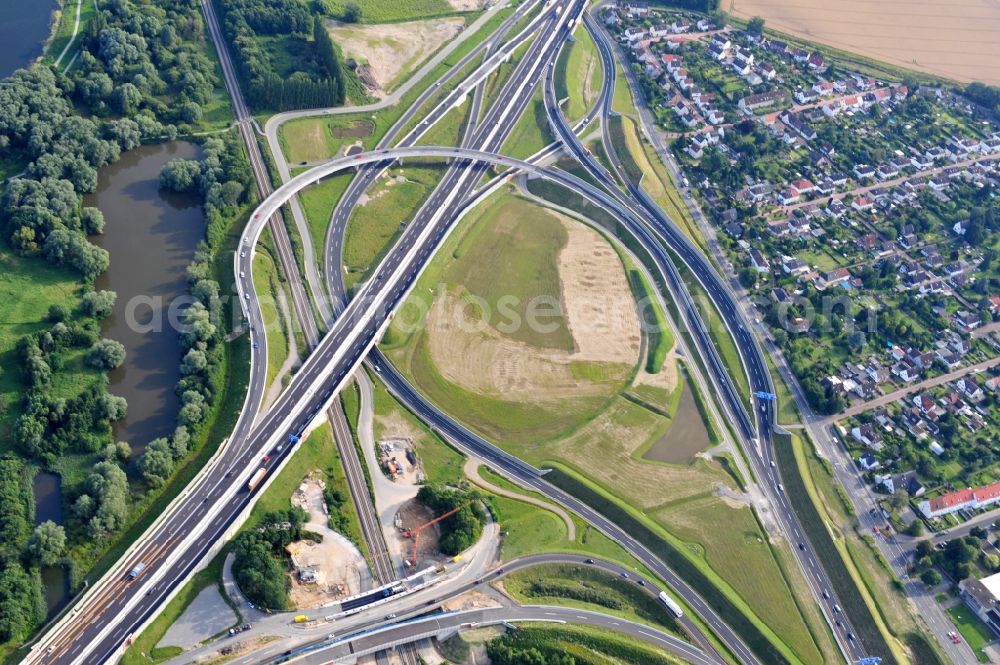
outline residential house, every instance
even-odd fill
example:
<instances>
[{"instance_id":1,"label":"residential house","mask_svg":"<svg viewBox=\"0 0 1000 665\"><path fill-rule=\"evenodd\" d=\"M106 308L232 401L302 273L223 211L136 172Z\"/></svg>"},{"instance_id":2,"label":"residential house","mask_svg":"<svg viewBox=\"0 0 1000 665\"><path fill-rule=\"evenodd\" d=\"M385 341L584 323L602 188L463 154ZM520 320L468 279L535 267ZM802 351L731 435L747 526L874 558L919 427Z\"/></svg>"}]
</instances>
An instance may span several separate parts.
<instances>
[{"instance_id":1,"label":"residential house","mask_svg":"<svg viewBox=\"0 0 1000 665\"><path fill-rule=\"evenodd\" d=\"M982 317L977 313L960 310L953 315L953 322L958 328L965 332L970 332L982 324Z\"/></svg>"},{"instance_id":2,"label":"residential house","mask_svg":"<svg viewBox=\"0 0 1000 665\"><path fill-rule=\"evenodd\" d=\"M984 624L990 627L994 634L1000 636L1000 608L997 604L1000 599L1000 572L981 579L967 578L959 582L960 595L966 604Z\"/></svg>"},{"instance_id":3,"label":"residential house","mask_svg":"<svg viewBox=\"0 0 1000 665\"><path fill-rule=\"evenodd\" d=\"M865 471L871 471L880 468L881 464L880 463L871 452L866 452L858 458L858 465Z\"/></svg>"},{"instance_id":4,"label":"residential house","mask_svg":"<svg viewBox=\"0 0 1000 665\"><path fill-rule=\"evenodd\" d=\"M783 94L779 91L770 91L762 93L746 96L739 101L738 105L741 111L752 111L769 107L783 98Z\"/></svg>"},{"instance_id":5,"label":"residential house","mask_svg":"<svg viewBox=\"0 0 1000 665\"><path fill-rule=\"evenodd\" d=\"M1000 482L979 487L960 490L941 495L922 502L917 507L926 518L934 518L964 510L978 510L991 506L1000 501Z\"/></svg>"},{"instance_id":6,"label":"residential house","mask_svg":"<svg viewBox=\"0 0 1000 665\"><path fill-rule=\"evenodd\" d=\"M768 272L770 269L769 263L760 251L755 248L752 248L749 253L750 254L751 264L756 271L764 273Z\"/></svg>"}]
</instances>

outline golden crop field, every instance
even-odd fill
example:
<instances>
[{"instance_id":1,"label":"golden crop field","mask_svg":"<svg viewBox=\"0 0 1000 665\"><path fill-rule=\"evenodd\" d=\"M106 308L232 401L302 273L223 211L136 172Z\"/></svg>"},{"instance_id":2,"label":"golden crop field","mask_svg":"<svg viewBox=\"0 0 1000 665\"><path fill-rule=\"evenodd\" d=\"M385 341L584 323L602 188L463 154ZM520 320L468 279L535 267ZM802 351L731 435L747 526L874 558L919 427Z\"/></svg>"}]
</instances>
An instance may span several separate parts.
<instances>
[{"instance_id":1,"label":"golden crop field","mask_svg":"<svg viewBox=\"0 0 1000 665\"><path fill-rule=\"evenodd\" d=\"M762 16L769 27L803 38L901 66L965 82L975 80L1000 85L1000 0L818 0L730 0L722 6L737 17Z\"/></svg>"}]
</instances>

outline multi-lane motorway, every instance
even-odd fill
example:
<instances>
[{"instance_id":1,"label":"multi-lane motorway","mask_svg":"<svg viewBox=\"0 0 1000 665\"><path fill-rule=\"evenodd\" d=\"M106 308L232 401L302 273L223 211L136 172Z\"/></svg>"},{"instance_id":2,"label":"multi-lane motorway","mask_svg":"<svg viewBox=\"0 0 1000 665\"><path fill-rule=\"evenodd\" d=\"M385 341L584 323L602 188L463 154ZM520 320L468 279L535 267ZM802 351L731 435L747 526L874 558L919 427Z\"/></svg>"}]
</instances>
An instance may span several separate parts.
<instances>
[{"instance_id":1,"label":"multi-lane motorway","mask_svg":"<svg viewBox=\"0 0 1000 665\"><path fill-rule=\"evenodd\" d=\"M33 662L87 663L108 661L132 633L154 613L252 503L254 495L245 488L249 476L261 465L272 474L294 447L289 435L298 435L333 398L371 348L398 305L467 204L488 163L534 172L576 190L629 222L630 230L646 245L659 247L665 278L674 268L661 248L664 241L680 256L711 294L741 348L755 389L770 391L770 378L753 336L747 332L726 286L696 248L662 214L650 209L643 191L630 185L629 192L639 203L621 200L566 174L495 156L582 11L582 2L565 0L549 5L514 42L538 32L517 68L466 143L479 150L403 148L334 161L289 181L264 200L251 219L235 258L239 295L255 340L264 329L252 282L252 252L264 227L276 219L280 207L301 188L339 170L371 164L383 166L399 158L449 157L451 167L397 243L335 320L276 404L251 428L263 390L266 344L256 344L247 404L235 431L216 459L111 574L82 599L69 615L38 643L28 659ZM539 479L537 471L472 434L425 402L423 416L454 442L572 509L620 542L669 583L705 621L741 662L761 662L697 594L630 536L589 507ZM747 413L719 361L713 364L710 340L702 350L746 440L753 439L756 414ZM760 403L762 454L758 477L772 477L769 433L774 418L769 402ZM487 65L509 56L508 45L498 48L491 42ZM685 313L694 330L706 334L692 303ZM240 127L254 141L248 109L242 108ZM486 74L459 86L456 96L468 95ZM426 119L427 127L452 107L444 102ZM299 279L299 291L295 310L308 307L308 299ZM148 567L135 581L126 572L140 561ZM389 379L390 388L402 395L413 388ZM222 44L216 21L208 20L216 42ZM797 533L793 514L785 499L792 534ZM271 226L276 238L288 236L276 222ZM687 293L676 275L672 281L679 295ZM579 145L575 138L563 137L569 149ZM420 405L422 397L414 393L406 399Z\"/></svg>"}]
</instances>

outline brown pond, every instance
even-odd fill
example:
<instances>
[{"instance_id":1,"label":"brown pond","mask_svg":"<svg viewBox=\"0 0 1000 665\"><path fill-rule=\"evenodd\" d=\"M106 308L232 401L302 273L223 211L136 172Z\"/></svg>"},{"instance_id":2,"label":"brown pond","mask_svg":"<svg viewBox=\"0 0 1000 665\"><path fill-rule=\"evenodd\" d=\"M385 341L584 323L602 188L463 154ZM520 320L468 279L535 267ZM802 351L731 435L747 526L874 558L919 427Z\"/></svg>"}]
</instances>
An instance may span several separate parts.
<instances>
[{"instance_id":1,"label":"brown pond","mask_svg":"<svg viewBox=\"0 0 1000 665\"><path fill-rule=\"evenodd\" d=\"M709 446L711 442L709 435L695 401L694 395L688 383L685 381L675 415L668 431L650 447L643 457L644 459L675 464L687 464L694 458L695 454Z\"/></svg>"},{"instance_id":2,"label":"brown pond","mask_svg":"<svg viewBox=\"0 0 1000 665\"><path fill-rule=\"evenodd\" d=\"M185 270L192 260L197 243L204 236L204 220L197 195L166 192L159 188L158 177L161 167L174 158L200 158L200 148L193 143L176 142L168 144L144 146L123 154L118 162L100 171L97 193L85 197L84 205L99 207L107 220L104 233L91 239L110 253L110 268L97 279L96 288L115 291L118 295L113 315L102 323L102 335L123 342L127 352L125 364L110 373L109 391L128 400L128 417L115 426L115 438L130 443L134 454L139 454L151 440L172 433L179 404L174 388L179 378L180 342L168 313L183 303L187 293Z\"/></svg>"}]
</instances>

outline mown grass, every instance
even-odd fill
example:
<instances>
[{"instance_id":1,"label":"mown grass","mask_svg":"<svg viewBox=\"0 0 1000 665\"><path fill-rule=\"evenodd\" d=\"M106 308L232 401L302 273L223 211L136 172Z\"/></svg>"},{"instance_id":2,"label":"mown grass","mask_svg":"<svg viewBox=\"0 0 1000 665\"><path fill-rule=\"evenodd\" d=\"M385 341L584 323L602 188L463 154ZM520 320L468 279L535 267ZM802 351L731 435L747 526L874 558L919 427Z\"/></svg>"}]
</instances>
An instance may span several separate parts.
<instances>
[{"instance_id":1,"label":"mown grass","mask_svg":"<svg viewBox=\"0 0 1000 665\"><path fill-rule=\"evenodd\" d=\"M992 662L983 650L983 646L997 639L992 631L964 604L959 604L947 609L948 614L962 636L975 653L978 660L982 663Z\"/></svg>"},{"instance_id":2,"label":"mown grass","mask_svg":"<svg viewBox=\"0 0 1000 665\"><path fill-rule=\"evenodd\" d=\"M564 564L548 564L520 570L505 577L503 583L505 590L524 604L549 604L586 609L616 616L639 623L643 623L677 634L682 634L680 627L672 615L648 592L634 582L599 568L586 565ZM595 602L584 600L583 594L593 594Z\"/></svg>"},{"instance_id":3,"label":"mown grass","mask_svg":"<svg viewBox=\"0 0 1000 665\"><path fill-rule=\"evenodd\" d=\"M52 40L47 47L44 59L46 63L54 63L73 36L73 31L76 21L77 2L73 0L66 0L60 11L59 23ZM94 16L96 8L95 0L82 0L80 7L80 23L76 39L80 39L80 35L85 29L89 20ZM73 58L75 51L79 46L79 42L75 42L74 47L68 50L60 63L60 67L64 69Z\"/></svg>"}]
</instances>

